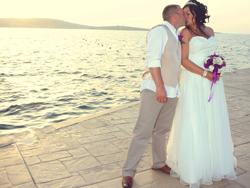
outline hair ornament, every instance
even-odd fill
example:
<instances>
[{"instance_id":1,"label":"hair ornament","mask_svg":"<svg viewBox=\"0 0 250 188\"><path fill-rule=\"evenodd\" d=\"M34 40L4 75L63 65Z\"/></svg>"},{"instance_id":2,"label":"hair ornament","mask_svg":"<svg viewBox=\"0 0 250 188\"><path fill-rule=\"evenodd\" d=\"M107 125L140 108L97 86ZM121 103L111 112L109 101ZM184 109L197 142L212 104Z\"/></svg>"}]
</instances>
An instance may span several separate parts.
<instances>
[{"instance_id":1,"label":"hair ornament","mask_svg":"<svg viewBox=\"0 0 250 188\"><path fill-rule=\"evenodd\" d=\"M199 6L195 3L190 1L186 3L185 6L188 5L192 5Z\"/></svg>"}]
</instances>

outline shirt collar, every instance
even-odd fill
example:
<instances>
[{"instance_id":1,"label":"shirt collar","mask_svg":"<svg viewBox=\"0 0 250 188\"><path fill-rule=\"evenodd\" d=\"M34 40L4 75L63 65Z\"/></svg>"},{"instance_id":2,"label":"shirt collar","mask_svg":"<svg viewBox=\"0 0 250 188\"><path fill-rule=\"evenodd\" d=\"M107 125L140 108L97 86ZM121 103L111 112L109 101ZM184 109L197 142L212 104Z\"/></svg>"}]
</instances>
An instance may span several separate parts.
<instances>
[{"instance_id":1,"label":"shirt collar","mask_svg":"<svg viewBox=\"0 0 250 188\"><path fill-rule=\"evenodd\" d=\"M163 21L165 22L163 24L167 26L174 35L175 36L178 38L178 34L179 36L180 32L174 28L174 26L167 21Z\"/></svg>"}]
</instances>

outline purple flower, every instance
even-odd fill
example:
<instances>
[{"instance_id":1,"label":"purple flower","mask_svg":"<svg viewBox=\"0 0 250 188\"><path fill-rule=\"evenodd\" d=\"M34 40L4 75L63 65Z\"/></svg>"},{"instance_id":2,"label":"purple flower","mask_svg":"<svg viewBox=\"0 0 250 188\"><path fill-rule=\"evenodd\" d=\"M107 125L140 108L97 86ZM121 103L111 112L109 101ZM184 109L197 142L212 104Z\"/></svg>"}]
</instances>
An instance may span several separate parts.
<instances>
[{"instance_id":1,"label":"purple flower","mask_svg":"<svg viewBox=\"0 0 250 188\"><path fill-rule=\"evenodd\" d=\"M204 67L207 69L209 69L209 66L212 65L213 65L213 58L211 58L207 60L208 61L204 63Z\"/></svg>"},{"instance_id":2,"label":"purple flower","mask_svg":"<svg viewBox=\"0 0 250 188\"><path fill-rule=\"evenodd\" d=\"M183 36L182 35L178 35L178 40L182 40L183 38Z\"/></svg>"},{"instance_id":3,"label":"purple flower","mask_svg":"<svg viewBox=\"0 0 250 188\"><path fill-rule=\"evenodd\" d=\"M178 35L178 39L181 43L181 44L185 43L184 44L186 43L183 41L183 35Z\"/></svg>"}]
</instances>

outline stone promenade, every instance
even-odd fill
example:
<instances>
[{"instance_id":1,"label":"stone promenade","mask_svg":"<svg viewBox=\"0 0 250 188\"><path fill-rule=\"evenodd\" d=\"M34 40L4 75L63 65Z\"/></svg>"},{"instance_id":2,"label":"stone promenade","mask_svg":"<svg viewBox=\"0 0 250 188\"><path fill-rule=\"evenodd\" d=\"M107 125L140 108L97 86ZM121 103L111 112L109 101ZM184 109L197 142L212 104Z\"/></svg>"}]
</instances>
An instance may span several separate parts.
<instances>
[{"instance_id":1,"label":"stone promenade","mask_svg":"<svg viewBox=\"0 0 250 188\"><path fill-rule=\"evenodd\" d=\"M32 188L34 187L45 188L49 187L54 188L63 187L68 188L73 187L96 188L121 188L121 169L131 135L138 113L139 102L124 105L92 115L75 119L33 130L14 134L8 136L0 137L0 188L12 187L17 188ZM236 170L238 174L238 179L234 181L224 180L209 186L201 186L201 188L217 188L221 187L228 188L246 188L250 187L250 69L245 69L223 75L231 126L231 131L235 147L235 154L238 159L238 166ZM150 143L138 167L138 171L134 179L134 184L133 188L188 188L188 186L181 185L178 180L160 172L150 169L151 157L151 146Z\"/></svg>"}]
</instances>

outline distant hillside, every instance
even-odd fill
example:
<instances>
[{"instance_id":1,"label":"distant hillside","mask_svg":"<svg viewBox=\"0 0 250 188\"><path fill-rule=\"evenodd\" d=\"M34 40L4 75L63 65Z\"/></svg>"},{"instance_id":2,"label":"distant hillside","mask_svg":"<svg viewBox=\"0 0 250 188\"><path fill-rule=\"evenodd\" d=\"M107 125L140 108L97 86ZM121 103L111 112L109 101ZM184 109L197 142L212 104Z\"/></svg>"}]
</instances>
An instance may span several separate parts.
<instances>
[{"instance_id":1,"label":"distant hillside","mask_svg":"<svg viewBox=\"0 0 250 188\"><path fill-rule=\"evenodd\" d=\"M48 28L67 29L90 29L109 30L148 30L148 29L132 27L122 26L107 26L99 27L89 26L71 23L60 20L43 18L0 18L0 27L15 28Z\"/></svg>"}]
</instances>

